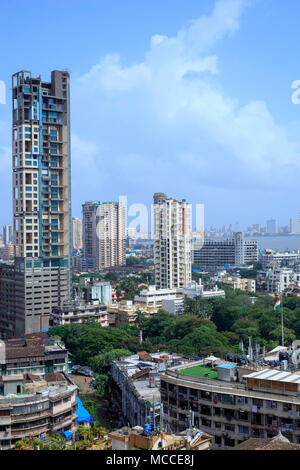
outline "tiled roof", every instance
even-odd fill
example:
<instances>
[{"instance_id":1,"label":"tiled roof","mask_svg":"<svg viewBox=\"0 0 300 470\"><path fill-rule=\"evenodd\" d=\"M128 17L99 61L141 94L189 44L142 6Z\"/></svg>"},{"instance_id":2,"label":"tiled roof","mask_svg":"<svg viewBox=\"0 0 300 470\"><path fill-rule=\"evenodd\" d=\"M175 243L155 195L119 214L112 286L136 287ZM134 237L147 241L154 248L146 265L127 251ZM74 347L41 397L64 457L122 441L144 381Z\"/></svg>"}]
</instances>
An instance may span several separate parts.
<instances>
[{"instance_id":1,"label":"tiled roof","mask_svg":"<svg viewBox=\"0 0 300 470\"><path fill-rule=\"evenodd\" d=\"M33 357L44 356L45 348L43 345L38 344L30 347L26 346L20 347L15 346L11 347L10 346L6 348L6 359L15 359L20 358Z\"/></svg>"},{"instance_id":2,"label":"tiled roof","mask_svg":"<svg viewBox=\"0 0 300 470\"><path fill-rule=\"evenodd\" d=\"M65 378L61 373L57 372L50 372L52 373L45 374L44 378L48 383L51 382L60 382L65 381Z\"/></svg>"},{"instance_id":3,"label":"tiled roof","mask_svg":"<svg viewBox=\"0 0 300 470\"><path fill-rule=\"evenodd\" d=\"M231 449L234 450L300 450L300 445L288 442L283 442L279 440L270 439L250 438Z\"/></svg>"}]
</instances>

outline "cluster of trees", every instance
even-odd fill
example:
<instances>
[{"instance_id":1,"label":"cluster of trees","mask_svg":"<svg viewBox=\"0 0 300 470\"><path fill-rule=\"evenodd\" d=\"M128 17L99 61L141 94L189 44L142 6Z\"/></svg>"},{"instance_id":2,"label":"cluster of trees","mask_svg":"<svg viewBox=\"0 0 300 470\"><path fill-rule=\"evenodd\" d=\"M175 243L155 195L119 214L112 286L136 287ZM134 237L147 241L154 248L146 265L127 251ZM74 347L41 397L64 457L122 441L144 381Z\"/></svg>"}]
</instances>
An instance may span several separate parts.
<instances>
[{"instance_id":1,"label":"cluster of trees","mask_svg":"<svg viewBox=\"0 0 300 470\"><path fill-rule=\"evenodd\" d=\"M90 366L96 374L95 384L96 394L100 397L106 396L110 386L110 365L113 360L120 357L125 357L142 349L151 353L161 349L199 357L213 354L224 356L226 352L239 352L239 344L241 340L247 345L250 336L253 344L257 343L269 350L275 347L281 342L281 313L274 310L275 299L270 296L254 296L239 290L226 289L226 298L215 298L206 300L196 297L185 301L185 314L179 318L162 310L148 319L142 311L137 311L134 326L126 323L117 328L103 327L93 322L55 327L50 330L51 335L59 335L72 355L73 363ZM290 343L300 336L300 298L284 298L283 314L284 318L284 330L286 342ZM140 345L140 329L143 334L143 343Z\"/></svg>"}]
</instances>

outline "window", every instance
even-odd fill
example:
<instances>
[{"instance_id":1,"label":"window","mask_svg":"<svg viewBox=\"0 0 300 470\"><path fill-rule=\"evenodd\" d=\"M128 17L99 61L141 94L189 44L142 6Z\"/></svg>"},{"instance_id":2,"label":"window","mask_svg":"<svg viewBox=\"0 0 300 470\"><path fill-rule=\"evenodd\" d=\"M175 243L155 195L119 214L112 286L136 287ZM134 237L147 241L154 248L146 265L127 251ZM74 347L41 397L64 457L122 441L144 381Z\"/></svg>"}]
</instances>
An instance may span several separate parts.
<instances>
[{"instance_id":1,"label":"window","mask_svg":"<svg viewBox=\"0 0 300 470\"><path fill-rule=\"evenodd\" d=\"M239 426L239 433L244 434L249 434L249 427L245 426Z\"/></svg>"}]
</instances>

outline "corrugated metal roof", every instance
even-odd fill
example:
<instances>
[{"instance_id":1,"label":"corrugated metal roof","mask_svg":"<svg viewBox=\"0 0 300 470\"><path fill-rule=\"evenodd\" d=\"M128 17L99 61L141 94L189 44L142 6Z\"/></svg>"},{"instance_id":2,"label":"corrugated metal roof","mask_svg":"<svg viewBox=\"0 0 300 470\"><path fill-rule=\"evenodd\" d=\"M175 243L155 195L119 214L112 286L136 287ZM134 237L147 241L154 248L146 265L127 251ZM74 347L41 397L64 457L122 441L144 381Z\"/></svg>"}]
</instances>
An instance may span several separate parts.
<instances>
[{"instance_id":1,"label":"corrugated metal roof","mask_svg":"<svg viewBox=\"0 0 300 470\"><path fill-rule=\"evenodd\" d=\"M300 385L300 375L282 371L276 370L265 369L265 370L257 372L252 373L248 375L245 375L244 378L252 378L266 380L277 381L293 383L299 383Z\"/></svg>"}]
</instances>

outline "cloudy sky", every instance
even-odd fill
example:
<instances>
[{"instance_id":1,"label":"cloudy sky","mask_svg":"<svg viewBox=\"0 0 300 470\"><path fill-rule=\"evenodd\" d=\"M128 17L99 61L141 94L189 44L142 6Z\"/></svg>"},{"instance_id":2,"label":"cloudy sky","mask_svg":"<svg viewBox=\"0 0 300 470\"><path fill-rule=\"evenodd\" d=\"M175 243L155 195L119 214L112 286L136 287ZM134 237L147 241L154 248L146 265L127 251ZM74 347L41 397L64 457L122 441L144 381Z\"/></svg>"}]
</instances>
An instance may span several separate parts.
<instances>
[{"instance_id":1,"label":"cloudy sky","mask_svg":"<svg viewBox=\"0 0 300 470\"><path fill-rule=\"evenodd\" d=\"M71 72L72 171L73 215L81 217L81 204L86 200L112 201L123 195L128 196L128 203L151 203L153 193L162 191L175 198L186 199L193 204L204 203L206 226L240 223L243 228L275 216L281 225L288 225L289 218L300 213L300 106L292 103L292 83L300 78L298 45L300 41L299 19L300 5L298 0L174 0L30 0L0 0L0 78L6 85L6 104L0 104L0 224L11 223L11 133L10 76L23 68L49 81L51 69L67 69Z\"/></svg>"}]
</instances>

